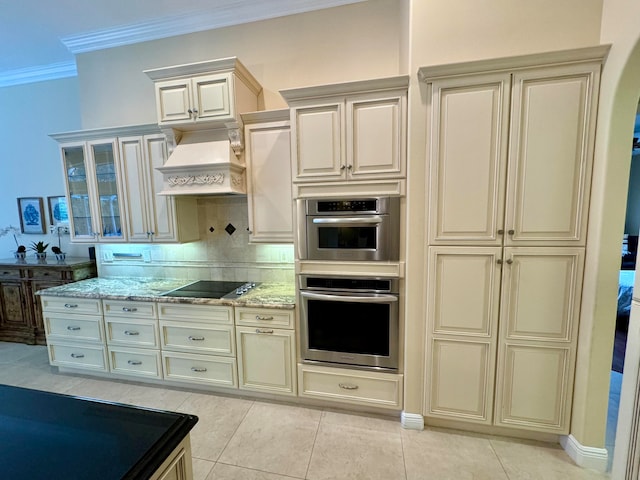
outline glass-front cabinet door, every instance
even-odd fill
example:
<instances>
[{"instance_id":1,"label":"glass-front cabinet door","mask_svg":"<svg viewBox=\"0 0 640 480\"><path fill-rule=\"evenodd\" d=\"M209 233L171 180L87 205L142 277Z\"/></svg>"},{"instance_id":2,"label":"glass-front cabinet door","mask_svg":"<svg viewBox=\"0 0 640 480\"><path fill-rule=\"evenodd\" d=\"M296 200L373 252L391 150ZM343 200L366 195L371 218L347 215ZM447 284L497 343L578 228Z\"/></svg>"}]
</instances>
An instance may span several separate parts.
<instances>
[{"instance_id":1,"label":"glass-front cabinet door","mask_svg":"<svg viewBox=\"0 0 640 480\"><path fill-rule=\"evenodd\" d=\"M103 140L99 141L63 145L61 148L67 187L69 207L71 241L92 243L99 242L113 242L124 241L126 237L122 227L121 190L118 178L116 140Z\"/></svg>"},{"instance_id":2,"label":"glass-front cabinet door","mask_svg":"<svg viewBox=\"0 0 640 480\"><path fill-rule=\"evenodd\" d=\"M115 157L117 150L116 140L107 142L103 141L88 143L89 156L94 174L96 197L96 227L99 241L112 242L124 240L123 226L121 189L119 184L118 165Z\"/></svg>"}]
</instances>

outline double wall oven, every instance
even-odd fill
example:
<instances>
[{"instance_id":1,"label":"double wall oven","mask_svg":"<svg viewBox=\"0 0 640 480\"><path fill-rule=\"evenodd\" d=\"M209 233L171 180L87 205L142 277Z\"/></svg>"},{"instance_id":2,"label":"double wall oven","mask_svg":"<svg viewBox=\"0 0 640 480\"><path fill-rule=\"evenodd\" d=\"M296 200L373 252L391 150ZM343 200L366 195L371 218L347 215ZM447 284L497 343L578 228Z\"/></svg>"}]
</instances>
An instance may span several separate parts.
<instances>
[{"instance_id":1,"label":"double wall oven","mask_svg":"<svg viewBox=\"0 0 640 480\"><path fill-rule=\"evenodd\" d=\"M350 274L346 266L340 274L299 275L298 280L301 302L301 358L306 363L322 363L368 369L397 370L399 365L399 299L398 279ZM399 255L399 197L364 197L343 199L305 199L304 235L301 239L300 259L318 261L363 261L382 262L398 261Z\"/></svg>"}]
</instances>

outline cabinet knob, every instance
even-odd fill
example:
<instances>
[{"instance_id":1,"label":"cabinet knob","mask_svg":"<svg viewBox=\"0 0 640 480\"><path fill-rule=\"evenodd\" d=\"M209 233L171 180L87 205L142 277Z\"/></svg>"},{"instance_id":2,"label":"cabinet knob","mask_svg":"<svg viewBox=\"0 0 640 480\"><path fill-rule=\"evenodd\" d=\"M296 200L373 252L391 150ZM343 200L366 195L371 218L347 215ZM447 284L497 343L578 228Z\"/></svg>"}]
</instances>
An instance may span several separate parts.
<instances>
[{"instance_id":1,"label":"cabinet knob","mask_svg":"<svg viewBox=\"0 0 640 480\"><path fill-rule=\"evenodd\" d=\"M142 361L136 360L129 360L126 362L130 365L141 365L142 363Z\"/></svg>"},{"instance_id":2,"label":"cabinet knob","mask_svg":"<svg viewBox=\"0 0 640 480\"><path fill-rule=\"evenodd\" d=\"M192 341L204 341L205 339L205 337L203 336L189 336L188 339Z\"/></svg>"},{"instance_id":3,"label":"cabinet knob","mask_svg":"<svg viewBox=\"0 0 640 480\"><path fill-rule=\"evenodd\" d=\"M64 307L67 308L77 308L78 306L78 304L71 304L68 303L64 304Z\"/></svg>"},{"instance_id":4,"label":"cabinet knob","mask_svg":"<svg viewBox=\"0 0 640 480\"><path fill-rule=\"evenodd\" d=\"M193 113L197 115L198 114L198 110L197 108L193 108Z\"/></svg>"},{"instance_id":5,"label":"cabinet knob","mask_svg":"<svg viewBox=\"0 0 640 480\"><path fill-rule=\"evenodd\" d=\"M82 358L84 358L85 355L83 354L71 353L70 356L75 359Z\"/></svg>"},{"instance_id":6,"label":"cabinet knob","mask_svg":"<svg viewBox=\"0 0 640 480\"><path fill-rule=\"evenodd\" d=\"M137 310L137 308L134 308L124 307L121 309L125 312L136 312Z\"/></svg>"},{"instance_id":7,"label":"cabinet knob","mask_svg":"<svg viewBox=\"0 0 640 480\"><path fill-rule=\"evenodd\" d=\"M139 332L137 331L125 330L124 333L125 335L130 336L135 336L139 335Z\"/></svg>"},{"instance_id":8,"label":"cabinet knob","mask_svg":"<svg viewBox=\"0 0 640 480\"><path fill-rule=\"evenodd\" d=\"M274 332L274 330L270 329L261 329L257 328L255 331L256 333L261 334L273 334Z\"/></svg>"},{"instance_id":9,"label":"cabinet knob","mask_svg":"<svg viewBox=\"0 0 640 480\"><path fill-rule=\"evenodd\" d=\"M503 264L503 260L501 259L497 259L496 261L498 265L502 265Z\"/></svg>"},{"instance_id":10,"label":"cabinet knob","mask_svg":"<svg viewBox=\"0 0 640 480\"><path fill-rule=\"evenodd\" d=\"M346 169L347 168L349 170L350 170L354 167L351 165L347 165Z\"/></svg>"},{"instance_id":11,"label":"cabinet knob","mask_svg":"<svg viewBox=\"0 0 640 480\"><path fill-rule=\"evenodd\" d=\"M191 116L193 114L193 110L190 108L189 107L188 112Z\"/></svg>"},{"instance_id":12,"label":"cabinet knob","mask_svg":"<svg viewBox=\"0 0 640 480\"><path fill-rule=\"evenodd\" d=\"M507 259L506 262L507 264L511 265L513 262L513 260L511 259Z\"/></svg>"},{"instance_id":13,"label":"cabinet knob","mask_svg":"<svg viewBox=\"0 0 640 480\"><path fill-rule=\"evenodd\" d=\"M207 369L203 367L191 367L191 371L200 373L208 371L207 370Z\"/></svg>"},{"instance_id":14,"label":"cabinet knob","mask_svg":"<svg viewBox=\"0 0 640 480\"><path fill-rule=\"evenodd\" d=\"M346 166L345 165L341 165L340 170L345 170Z\"/></svg>"},{"instance_id":15,"label":"cabinet knob","mask_svg":"<svg viewBox=\"0 0 640 480\"><path fill-rule=\"evenodd\" d=\"M72 331L78 331L82 328L78 326L67 326L67 330Z\"/></svg>"},{"instance_id":16,"label":"cabinet knob","mask_svg":"<svg viewBox=\"0 0 640 480\"><path fill-rule=\"evenodd\" d=\"M504 229L500 229L496 232L500 235L503 235L504 233Z\"/></svg>"},{"instance_id":17,"label":"cabinet knob","mask_svg":"<svg viewBox=\"0 0 640 480\"><path fill-rule=\"evenodd\" d=\"M516 230L511 229L509 231L508 229L508 234L510 235L514 235L515 231Z\"/></svg>"},{"instance_id":18,"label":"cabinet knob","mask_svg":"<svg viewBox=\"0 0 640 480\"><path fill-rule=\"evenodd\" d=\"M255 319L258 321L269 321L274 319L274 317L272 316L264 316L256 315Z\"/></svg>"}]
</instances>

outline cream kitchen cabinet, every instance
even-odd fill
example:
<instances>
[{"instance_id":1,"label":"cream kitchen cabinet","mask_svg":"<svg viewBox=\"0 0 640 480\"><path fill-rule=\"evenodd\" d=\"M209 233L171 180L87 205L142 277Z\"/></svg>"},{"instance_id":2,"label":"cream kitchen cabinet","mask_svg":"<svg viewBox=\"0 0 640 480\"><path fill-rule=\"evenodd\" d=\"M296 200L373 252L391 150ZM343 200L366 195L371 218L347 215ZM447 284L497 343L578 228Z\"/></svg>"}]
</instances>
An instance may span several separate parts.
<instances>
[{"instance_id":1,"label":"cream kitchen cabinet","mask_svg":"<svg viewBox=\"0 0 640 480\"><path fill-rule=\"evenodd\" d=\"M155 87L157 115L159 125L180 129L209 128L212 123L237 122L241 112L256 111L258 108L258 96L262 89L258 82L235 57L223 59L147 70L144 72L154 81Z\"/></svg>"},{"instance_id":2,"label":"cream kitchen cabinet","mask_svg":"<svg viewBox=\"0 0 640 480\"><path fill-rule=\"evenodd\" d=\"M591 177L599 75L606 47L479 62L421 68L419 74L428 89L427 154L428 164L427 252L426 355L425 416L559 434L569 431Z\"/></svg>"},{"instance_id":3,"label":"cream kitchen cabinet","mask_svg":"<svg viewBox=\"0 0 640 480\"><path fill-rule=\"evenodd\" d=\"M85 299L42 296L43 319L45 330L50 364L58 367L105 372L109 371L104 338L104 327L102 313L102 305L100 299Z\"/></svg>"},{"instance_id":4,"label":"cream kitchen cabinet","mask_svg":"<svg viewBox=\"0 0 640 480\"><path fill-rule=\"evenodd\" d=\"M247 195L250 243L293 243L293 209L291 176L289 110L279 110L252 113L241 116L245 125L245 159L247 171Z\"/></svg>"},{"instance_id":5,"label":"cream kitchen cabinet","mask_svg":"<svg viewBox=\"0 0 640 480\"><path fill-rule=\"evenodd\" d=\"M296 358L294 322L294 311L277 309L235 307L239 389L291 395L296 395Z\"/></svg>"},{"instance_id":6,"label":"cream kitchen cabinet","mask_svg":"<svg viewBox=\"0 0 640 480\"><path fill-rule=\"evenodd\" d=\"M123 300L110 300L104 299L103 306L105 332L110 370L112 373L136 377L162 378L159 335L156 304L149 302L138 302Z\"/></svg>"},{"instance_id":7,"label":"cream kitchen cabinet","mask_svg":"<svg viewBox=\"0 0 640 480\"><path fill-rule=\"evenodd\" d=\"M400 76L375 80L284 90L280 92L291 107L291 151L294 182L322 182L400 178L406 177L406 129L408 76Z\"/></svg>"},{"instance_id":8,"label":"cream kitchen cabinet","mask_svg":"<svg viewBox=\"0 0 640 480\"><path fill-rule=\"evenodd\" d=\"M85 242L90 243L105 242L114 243L127 241L126 232L124 228L124 213L122 199L122 188L118 155L117 139L113 137L78 142L64 143L61 147L64 175L66 184L71 241L76 242Z\"/></svg>"},{"instance_id":9,"label":"cream kitchen cabinet","mask_svg":"<svg viewBox=\"0 0 640 480\"><path fill-rule=\"evenodd\" d=\"M197 198L190 196L166 196L157 194L162 190L163 176L157 169L163 165L168 156L165 136L161 134L151 134L142 136L122 137L118 139L124 190L124 203L126 211L126 227L129 242L142 243L154 242L161 243L172 243L193 241L199 239L197 212Z\"/></svg>"},{"instance_id":10,"label":"cream kitchen cabinet","mask_svg":"<svg viewBox=\"0 0 640 480\"><path fill-rule=\"evenodd\" d=\"M446 77L427 78L431 92L431 114L429 138L430 179L429 184L429 244L452 245L585 245L600 65L596 60L574 64L525 68L517 70ZM434 75L425 69L422 76Z\"/></svg>"},{"instance_id":11,"label":"cream kitchen cabinet","mask_svg":"<svg viewBox=\"0 0 640 480\"><path fill-rule=\"evenodd\" d=\"M425 409L428 416L560 433L568 432L577 341L581 284L584 260L583 248L561 247L487 247L431 246L429 250L429 295L427 301L427 313L429 329L427 350L428 384Z\"/></svg>"},{"instance_id":12,"label":"cream kitchen cabinet","mask_svg":"<svg viewBox=\"0 0 640 480\"><path fill-rule=\"evenodd\" d=\"M168 380L237 388L237 369L235 355L235 335L233 323L233 307L210 305L192 305L160 303L158 311L164 378Z\"/></svg>"}]
</instances>

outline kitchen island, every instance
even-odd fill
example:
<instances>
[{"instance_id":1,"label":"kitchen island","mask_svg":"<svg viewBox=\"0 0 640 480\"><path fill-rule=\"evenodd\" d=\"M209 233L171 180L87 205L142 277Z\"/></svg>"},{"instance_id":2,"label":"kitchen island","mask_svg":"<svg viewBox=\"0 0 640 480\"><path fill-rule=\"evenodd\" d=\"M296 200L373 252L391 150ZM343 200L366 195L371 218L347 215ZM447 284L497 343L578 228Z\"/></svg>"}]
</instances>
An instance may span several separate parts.
<instances>
[{"instance_id":1,"label":"kitchen island","mask_svg":"<svg viewBox=\"0 0 640 480\"><path fill-rule=\"evenodd\" d=\"M192 479L192 472L189 433L198 420L194 415L162 411L4 385L0 385L0 443L3 447L0 452L1 477L16 480L61 479L99 479L104 480L137 479L175 478Z\"/></svg>"}]
</instances>

